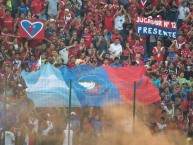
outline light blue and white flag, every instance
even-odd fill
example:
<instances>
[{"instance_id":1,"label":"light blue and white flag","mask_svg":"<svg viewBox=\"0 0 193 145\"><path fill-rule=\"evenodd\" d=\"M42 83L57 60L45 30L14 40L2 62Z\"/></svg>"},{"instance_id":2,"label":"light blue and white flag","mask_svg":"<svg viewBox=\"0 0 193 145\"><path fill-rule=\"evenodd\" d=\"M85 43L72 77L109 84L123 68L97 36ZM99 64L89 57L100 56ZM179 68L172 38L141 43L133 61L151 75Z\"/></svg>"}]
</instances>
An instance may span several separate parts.
<instances>
[{"instance_id":1,"label":"light blue and white flag","mask_svg":"<svg viewBox=\"0 0 193 145\"><path fill-rule=\"evenodd\" d=\"M34 103L36 107L58 107L69 106L69 93L70 89L69 88L63 79L63 78L60 71L56 68L50 64L48 64L44 66L39 70L34 72L24 72L23 70L22 75L23 77L27 86L27 88L26 90L28 98L30 98ZM72 89L72 99L71 101L72 107L79 107L80 105L80 103L74 91Z\"/></svg>"}]
</instances>

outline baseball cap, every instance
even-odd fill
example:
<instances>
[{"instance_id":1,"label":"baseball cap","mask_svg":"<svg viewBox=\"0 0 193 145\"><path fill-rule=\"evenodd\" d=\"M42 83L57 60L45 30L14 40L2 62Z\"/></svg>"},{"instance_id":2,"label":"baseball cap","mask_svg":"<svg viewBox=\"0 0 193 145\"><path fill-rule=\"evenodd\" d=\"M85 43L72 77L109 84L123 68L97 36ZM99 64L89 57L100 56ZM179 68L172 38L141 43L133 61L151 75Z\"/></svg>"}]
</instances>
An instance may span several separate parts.
<instances>
[{"instance_id":1,"label":"baseball cap","mask_svg":"<svg viewBox=\"0 0 193 145\"><path fill-rule=\"evenodd\" d=\"M69 113L72 115L76 115L76 113L74 112Z\"/></svg>"},{"instance_id":2,"label":"baseball cap","mask_svg":"<svg viewBox=\"0 0 193 145\"><path fill-rule=\"evenodd\" d=\"M69 9L66 9L64 10L69 12Z\"/></svg>"},{"instance_id":3,"label":"baseball cap","mask_svg":"<svg viewBox=\"0 0 193 145\"><path fill-rule=\"evenodd\" d=\"M18 84L18 87L22 87L22 84Z\"/></svg>"},{"instance_id":4,"label":"baseball cap","mask_svg":"<svg viewBox=\"0 0 193 145\"><path fill-rule=\"evenodd\" d=\"M157 15L157 18L161 18L162 20L162 16L161 15Z\"/></svg>"}]
</instances>

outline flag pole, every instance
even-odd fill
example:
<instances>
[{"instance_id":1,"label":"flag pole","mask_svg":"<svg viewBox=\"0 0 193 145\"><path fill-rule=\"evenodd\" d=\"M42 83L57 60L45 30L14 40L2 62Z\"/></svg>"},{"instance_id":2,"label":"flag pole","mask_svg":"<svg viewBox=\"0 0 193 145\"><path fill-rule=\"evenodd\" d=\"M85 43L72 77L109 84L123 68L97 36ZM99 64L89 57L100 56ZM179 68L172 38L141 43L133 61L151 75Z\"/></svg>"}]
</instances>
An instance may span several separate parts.
<instances>
[{"instance_id":1,"label":"flag pole","mask_svg":"<svg viewBox=\"0 0 193 145\"><path fill-rule=\"evenodd\" d=\"M134 81L134 93L133 106L133 132L134 134L135 126L135 119L136 105L136 81Z\"/></svg>"},{"instance_id":2,"label":"flag pole","mask_svg":"<svg viewBox=\"0 0 193 145\"><path fill-rule=\"evenodd\" d=\"M6 120L6 115L7 117L6 112L6 101L7 103L6 99L7 93L6 95L7 85L7 77L5 78L4 87L4 95L3 108L3 113L4 111L3 115L3 119L4 117L3 122L3 126L4 124L3 131L3 145L5 145L5 135L7 127Z\"/></svg>"},{"instance_id":3,"label":"flag pole","mask_svg":"<svg viewBox=\"0 0 193 145\"><path fill-rule=\"evenodd\" d=\"M69 90L70 88L69 93L69 104L68 117L68 145L70 145L70 126L71 112L71 97L72 85L72 81L70 78L70 86Z\"/></svg>"}]
</instances>

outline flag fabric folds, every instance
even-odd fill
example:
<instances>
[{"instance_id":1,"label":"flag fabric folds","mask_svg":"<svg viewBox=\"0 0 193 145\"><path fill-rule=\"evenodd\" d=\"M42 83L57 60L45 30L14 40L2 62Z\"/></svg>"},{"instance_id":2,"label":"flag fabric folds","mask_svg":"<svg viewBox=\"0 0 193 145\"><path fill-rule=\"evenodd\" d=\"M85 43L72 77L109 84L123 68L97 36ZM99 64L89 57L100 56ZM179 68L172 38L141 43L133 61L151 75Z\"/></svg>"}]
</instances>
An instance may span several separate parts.
<instances>
[{"instance_id":1,"label":"flag fabric folds","mask_svg":"<svg viewBox=\"0 0 193 145\"><path fill-rule=\"evenodd\" d=\"M51 107L68 106L69 96L69 90L70 80L72 80L72 106L96 106L98 107L103 106L124 105L129 103L133 101L134 95L134 81L136 81L137 87L136 94L136 98L139 103L147 105L151 104L160 100L159 92L157 88L153 85L149 78L145 76L145 67L136 66L120 68L121 67L99 67L95 68L90 66L83 65L73 68L69 68L65 66L58 69L50 64L42 66L39 71L29 73L27 72L22 72L22 75L25 81L28 88L26 89L28 97L33 100L35 105L38 107Z\"/></svg>"},{"instance_id":2,"label":"flag fabric folds","mask_svg":"<svg viewBox=\"0 0 193 145\"><path fill-rule=\"evenodd\" d=\"M69 69L66 67L64 67L60 69L62 73L64 79L67 84L68 84L71 78L72 82L72 87L74 91L75 91L80 102L81 106L109 106L117 104L121 104L123 103L119 96L119 91L116 85L112 82L111 82L107 73L103 67L94 68L89 66L83 65Z\"/></svg>"},{"instance_id":3,"label":"flag fabric folds","mask_svg":"<svg viewBox=\"0 0 193 145\"><path fill-rule=\"evenodd\" d=\"M139 104L140 103L146 105L147 105L151 104L160 100L159 90L158 90L156 86L153 85L149 78L144 75L145 73L145 69L142 65L141 67L137 66L132 66L130 67L119 68L105 67L105 69L108 73L110 80L115 84L116 84L120 91L119 92L120 98L125 101L124 102L128 103L132 101L133 101L134 93L134 81L136 81L136 98Z\"/></svg>"},{"instance_id":4,"label":"flag fabric folds","mask_svg":"<svg viewBox=\"0 0 193 145\"><path fill-rule=\"evenodd\" d=\"M67 84L69 84L69 79L72 79L73 83L72 88L76 93L79 100L82 106L88 105L89 106L97 106L127 104L133 100L134 94L134 81L136 81L137 87L137 95L136 97L138 102L146 105L151 104L160 100L159 93L158 89L152 84L149 78L145 76L145 69L143 66L139 67L140 66L124 67L125 68L119 67L102 67L94 68L82 65L77 67L69 69L66 66L60 69L62 73L64 79Z\"/></svg>"},{"instance_id":5,"label":"flag fabric folds","mask_svg":"<svg viewBox=\"0 0 193 145\"><path fill-rule=\"evenodd\" d=\"M69 104L69 92L70 90L66 83L64 81L60 71L56 68L50 64L46 64L48 65L43 66L40 70L32 72L22 72L22 76L24 79L27 86L27 88L26 90L28 98L30 98L34 103L36 107L59 107L68 106ZM72 91L72 106L75 107L79 107L80 105L79 100L78 100L76 95L75 92Z\"/></svg>"},{"instance_id":6,"label":"flag fabric folds","mask_svg":"<svg viewBox=\"0 0 193 145\"><path fill-rule=\"evenodd\" d=\"M19 33L20 37L28 38L31 39L29 38L40 39L44 39L45 26L45 22L44 20L36 19L21 19L23 20L19 20Z\"/></svg>"}]
</instances>

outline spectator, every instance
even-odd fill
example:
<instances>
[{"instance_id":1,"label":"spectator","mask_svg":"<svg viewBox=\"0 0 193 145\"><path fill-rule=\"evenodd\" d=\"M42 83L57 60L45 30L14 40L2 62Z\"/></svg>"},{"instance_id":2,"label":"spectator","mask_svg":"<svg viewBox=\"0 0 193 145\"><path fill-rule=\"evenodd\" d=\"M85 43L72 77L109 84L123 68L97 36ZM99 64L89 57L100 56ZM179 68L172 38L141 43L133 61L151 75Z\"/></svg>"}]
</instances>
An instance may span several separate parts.
<instances>
[{"instance_id":1,"label":"spectator","mask_svg":"<svg viewBox=\"0 0 193 145\"><path fill-rule=\"evenodd\" d=\"M178 81L180 85L181 85L187 82L187 81L184 77L184 73L182 72L178 78Z\"/></svg>"},{"instance_id":2,"label":"spectator","mask_svg":"<svg viewBox=\"0 0 193 145\"><path fill-rule=\"evenodd\" d=\"M117 38L119 38L120 41L123 42L123 37L119 34L119 30L118 29L114 29L114 32L111 36L111 42L115 42L113 41Z\"/></svg>"},{"instance_id":3,"label":"spectator","mask_svg":"<svg viewBox=\"0 0 193 145\"><path fill-rule=\"evenodd\" d=\"M99 114L96 114L92 120L91 121L92 126L93 124L93 128L94 136L99 137L101 136L103 125L100 117ZM96 141L97 143L97 140Z\"/></svg>"},{"instance_id":4,"label":"spectator","mask_svg":"<svg viewBox=\"0 0 193 145\"><path fill-rule=\"evenodd\" d=\"M105 40L103 35L99 35L98 41L96 43L96 47L98 51L97 53L100 55L103 53L101 52L105 52L103 54L108 52L108 49L109 45L107 41L106 42L106 38Z\"/></svg>"},{"instance_id":5,"label":"spectator","mask_svg":"<svg viewBox=\"0 0 193 145\"><path fill-rule=\"evenodd\" d=\"M2 132L1 139L2 141L4 136L5 136L5 144L8 145L15 145L15 136L13 132L12 133L12 128L10 127L9 126L8 130L6 130L3 134Z\"/></svg>"},{"instance_id":6,"label":"spectator","mask_svg":"<svg viewBox=\"0 0 193 145\"><path fill-rule=\"evenodd\" d=\"M64 64L67 64L68 60L68 56L69 50L70 49L77 46L76 45L75 43L74 45L68 46L66 47L65 45L62 49L62 50L59 51L60 57L61 58L64 60Z\"/></svg>"},{"instance_id":7,"label":"spectator","mask_svg":"<svg viewBox=\"0 0 193 145\"><path fill-rule=\"evenodd\" d=\"M165 19L172 22L177 22L178 16L178 7L175 0L171 0L168 4L167 10L166 14Z\"/></svg>"},{"instance_id":8,"label":"spectator","mask_svg":"<svg viewBox=\"0 0 193 145\"><path fill-rule=\"evenodd\" d=\"M72 21L73 17L73 13L71 13L69 9L64 9L66 10L59 10L56 18L58 27L65 28L67 32L68 28L69 29L71 21Z\"/></svg>"},{"instance_id":9,"label":"spectator","mask_svg":"<svg viewBox=\"0 0 193 145\"><path fill-rule=\"evenodd\" d=\"M32 14L35 15L36 15L41 12L42 8L44 8L45 4L43 1L39 0L33 0L32 4L31 2Z\"/></svg>"},{"instance_id":10,"label":"spectator","mask_svg":"<svg viewBox=\"0 0 193 145\"><path fill-rule=\"evenodd\" d=\"M80 127L80 123L76 116L76 113L75 112L71 112L71 115L70 126L73 132L73 144L76 145L79 141L79 135Z\"/></svg>"},{"instance_id":11,"label":"spectator","mask_svg":"<svg viewBox=\"0 0 193 145\"><path fill-rule=\"evenodd\" d=\"M153 72L151 80L154 85L159 89L161 85L161 83L159 79L158 79L156 74L154 73Z\"/></svg>"},{"instance_id":12,"label":"spectator","mask_svg":"<svg viewBox=\"0 0 193 145\"><path fill-rule=\"evenodd\" d=\"M38 19L47 20L46 11L44 8L42 9L41 9L40 13L37 14L38 18Z\"/></svg>"},{"instance_id":13,"label":"spectator","mask_svg":"<svg viewBox=\"0 0 193 145\"><path fill-rule=\"evenodd\" d=\"M87 140L89 139L87 138L92 139L93 131L93 127L89 121L89 119L90 118L87 117L83 118L83 122L81 130L81 139L82 137L81 143L85 145L89 145L90 143L91 142Z\"/></svg>"},{"instance_id":14,"label":"spectator","mask_svg":"<svg viewBox=\"0 0 193 145\"><path fill-rule=\"evenodd\" d=\"M119 35L120 33L123 37L123 25L125 21L125 15L128 15L125 10L123 6L121 4L121 8L115 15L115 21L114 19L115 23L115 29L118 29L119 31Z\"/></svg>"},{"instance_id":15,"label":"spectator","mask_svg":"<svg viewBox=\"0 0 193 145\"><path fill-rule=\"evenodd\" d=\"M117 38L113 41L115 42L111 44L110 45L109 51L111 55L111 58L119 57L119 59L122 53L122 44L121 46L119 38Z\"/></svg>"},{"instance_id":16,"label":"spectator","mask_svg":"<svg viewBox=\"0 0 193 145\"><path fill-rule=\"evenodd\" d=\"M47 6L47 13L50 19L51 18L53 17L54 19L57 15L57 13L58 7L57 9L59 2L59 0L46 0L45 2L47 3L45 3Z\"/></svg>"},{"instance_id":17,"label":"spectator","mask_svg":"<svg viewBox=\"0 0 193 145\"><path fill-rule=\"evenodd\" d=\"M89 29L87 28L85 28L84 31L83 37L85 41L85 45L87 49L89 48L93 38L93 35L89 33Z\"/></svg>"},{"instance_id":18,"label":"spectator","mask_svg":"<svg viewBox=\"0 0 193 145\"><path fill-rule=\"evenodd\" d=\"M82 5L82 1L80 0L72 0L71 5L71 7L74 12L74 16L80 18L78 17L82 17L82 9L81 11Z\"/></svg>"},{"instance_id":19,"label":"spectator","mask_svg":"<svg viewBox=\"0 0 193 145\"><path fill-rule=\"evenodd\" d=\"M14 24L14 20L12 16L11 17L11 13L10 10L6 9L8 10L5 10L5 16L3 18L2 29L6 27L8 30L8 32L12 32Z\"/></svg>"},{"instance_id":20,"label":"spectator","mask_svg":"<svg viewBox=\"0 0 193 145\"><path fill-rule=\"evenodd\" d=\"M141 62L144 54L144 50L143 46L140 45L140 40L138 39L135 40L135 44L136 45L132 46L133 54L134 55L133 58L134 60L138 60L136 59L139 58Z\"/></svg>"},{"instance_id":21,"label":"spectator","mask_svg":"<svg viewBox=\"0 0 193 145\"><path fill-rule=\"evenodd\" d=\"M131 60L129 56L128 55L125 59L125 60L122 64L123 67L126 67L131 65Z\"/></svg>"},{"instance_id":22,"label":"spectator","mask_svg":"<svg viewBox=\"0 0 193 145\"><path fill-rule=\"evenodd\" d=\"M159 62L164 60L165 52L165 48L163 47L162 46L161 40L158 40L157 42L157 46L153 48L153 53L155 61L156 60Z\"/></svg>"},{"instance_id":23,"label":"spectator","mask_svg":"<svg viewBox=\"0 0 193 145\"><path fill-rule=\"evenodd\" d=\"M29 9L29 7L27 6L25 1L21 0L20 2L20 6L17 8L17 12L19 16L22 12L24 15L24 17L28 17L27 16Z\"/></svg>"},{"instance_id":24,"label":"spectator","mask_svg":"<svg viewBox=\"0 0 193 145\"><path fill-rule=\"evenodd\" d=\"M117 57L115 57L114 60L114 62L109 65L112 67L122 67L122 66L119 61L121 60Z\"/></svg>"},{"instance_id":25,"label":"spectator","mask_svg":"<svg viewBox=\"0 0 193 145\"><path fill-rule=\"evenodd\" d=\"M167 120L163 117L161 117L160 120L159 124L158 122L156 128L156 133L161 134L159 133L163 134L165 132L167 125L165 124L165 120Z\"/></svg>"},{"instance_id":26,"label":"spectator","mask_svg":"<svg viewBox=\"0 0 193 145\"><path fill-rule=\"evenodd\" d=\"M114 15L111 10L107 10L104 16L104 24L105 30L106 28L109 32L113 32L111 31L115 28L113 28L114 20L113 15Z\"/></svg>"},{"instance_id":27,"label":"spectator","mask_svg":"<svg viewBox=\"0 0 193 145\"><path fill-rule=\"evenodd\" d=\"M183 2L181 2L181 4L178 8L179 11L177 24L177 28L180 29L181 25L182 27L183 21L189 13L190 11L190 10L187 6L187 2L185 1Z\"/></svg>"}]
</instances>

